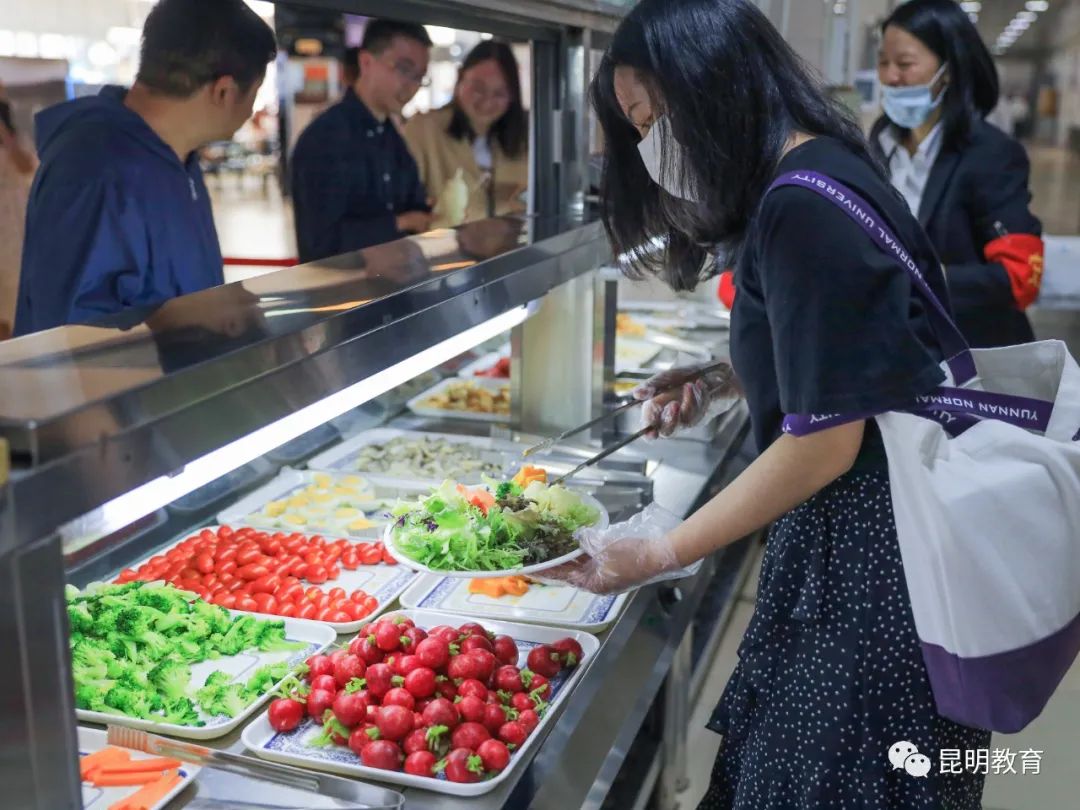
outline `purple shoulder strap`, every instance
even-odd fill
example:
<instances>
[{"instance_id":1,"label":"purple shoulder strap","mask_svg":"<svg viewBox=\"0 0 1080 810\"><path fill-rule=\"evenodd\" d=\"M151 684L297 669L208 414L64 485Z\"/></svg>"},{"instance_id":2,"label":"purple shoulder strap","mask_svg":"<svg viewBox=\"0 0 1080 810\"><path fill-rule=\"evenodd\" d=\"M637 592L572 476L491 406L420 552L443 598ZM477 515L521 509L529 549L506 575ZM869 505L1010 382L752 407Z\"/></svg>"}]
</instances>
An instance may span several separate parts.
<instances>
[{"instance_id":1,"label":"purple shoulder strap","mask_svg":"<svg viewBox=\"0 0 1080 810\"><path fill-rule=\"evenodd\" d=\"M766 193L783 186L795 186L805 188L832 202L865 232L879 249L899 264L908 274L914 287L926 302L929 322L945 356L956 386L962 386L977 377L974 359L967 342L944 306L932 290L909 252L897 238L877 211L859 195L844 185L820 173L806 171L786 173L777 178ZM917 398L905 411L941 422L947 431L955 436L985 418L998 419L1029 430L1045 431L1054 405L1045 401L951 387L941 387L933 394ZM873 418L877 413L855 414L801 414L785 416L783 431L797 435L806 435L845 423Z\"/></svg>"}]
</instances>

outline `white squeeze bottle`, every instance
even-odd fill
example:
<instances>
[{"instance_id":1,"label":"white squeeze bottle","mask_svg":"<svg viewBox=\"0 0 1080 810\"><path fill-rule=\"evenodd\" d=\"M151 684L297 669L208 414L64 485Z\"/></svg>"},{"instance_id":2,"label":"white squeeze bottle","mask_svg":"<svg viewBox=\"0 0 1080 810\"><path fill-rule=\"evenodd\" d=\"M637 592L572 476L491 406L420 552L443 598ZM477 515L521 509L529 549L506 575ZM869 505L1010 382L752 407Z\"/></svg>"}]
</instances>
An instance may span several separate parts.
<instances>
[{"instance_id":1,"label":"white squeeze bottle","mask_svg":"<svg viewBox=\"0 0 1080 810\"><path fill-rule=\"evenodd\" d=\"M447 181L441 193L436 206L437 211L446 226L452 227L460 225L465 221L469 198L469 188L464 176L463 171L460 167L451 179Z\"/></svg>"}]
</instances>

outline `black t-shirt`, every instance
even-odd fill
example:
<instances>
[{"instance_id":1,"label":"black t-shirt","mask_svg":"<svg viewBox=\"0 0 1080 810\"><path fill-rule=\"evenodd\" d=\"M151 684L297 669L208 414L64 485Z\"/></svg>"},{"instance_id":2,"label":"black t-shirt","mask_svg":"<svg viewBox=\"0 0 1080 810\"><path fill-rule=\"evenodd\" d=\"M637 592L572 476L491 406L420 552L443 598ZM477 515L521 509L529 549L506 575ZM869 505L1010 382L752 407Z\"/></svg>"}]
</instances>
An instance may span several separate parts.
<instances>
[{"instance_id":1,"label":"black t-shirt","mask_svg":"<svg viewBox=\"0 0 1080 810\"><path fill-rule=\"evenodd\" d=\"M910 402L914 396L929 392L945 378L939 367L941 354L927 322L923 302L900 265L884 253L842 209L808 189L785 186L767 195L750 227L743 256L735 272L737 292L732 313L731 359L745 392L758 450L763 451L780 436L785 414L883 412ZM938 297L948 302L944 279L932 245L902 200L873 167L839 140L818 137L791 150L781 161L776 175L798 170L819 172L847 185L876 209L910 252ZM879 432L870 424L856 467L879 468L885 463Z\"/></svg>"}]
</instances>

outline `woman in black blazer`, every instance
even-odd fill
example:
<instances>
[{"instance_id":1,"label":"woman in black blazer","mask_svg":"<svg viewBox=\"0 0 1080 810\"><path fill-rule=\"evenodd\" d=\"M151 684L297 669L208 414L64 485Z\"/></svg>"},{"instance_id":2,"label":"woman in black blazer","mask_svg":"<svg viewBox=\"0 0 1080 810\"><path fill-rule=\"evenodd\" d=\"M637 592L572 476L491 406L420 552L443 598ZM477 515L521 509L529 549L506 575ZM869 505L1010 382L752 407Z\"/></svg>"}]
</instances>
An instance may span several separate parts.
<instances>
[{"instance_id":1,"label":"woman in black blazer","mask_svg":"<svg viewBox=\"0 0 1080 810\"><path fill-rule=\"evenodd\" d=\"M1022 145L984 120L999 101L998 77L991 56L968 17L953 0L913 0L898 7L884 24L879 69L885 115L873 126L871 144L888 168L892 180L926 230L944 266L956 320L974 347L993 347L1032 341L1034 332L1023 310L1037 299L1043 264L1042 226L1029 210L1029 163Z\"/></svg>"}]
</instances>

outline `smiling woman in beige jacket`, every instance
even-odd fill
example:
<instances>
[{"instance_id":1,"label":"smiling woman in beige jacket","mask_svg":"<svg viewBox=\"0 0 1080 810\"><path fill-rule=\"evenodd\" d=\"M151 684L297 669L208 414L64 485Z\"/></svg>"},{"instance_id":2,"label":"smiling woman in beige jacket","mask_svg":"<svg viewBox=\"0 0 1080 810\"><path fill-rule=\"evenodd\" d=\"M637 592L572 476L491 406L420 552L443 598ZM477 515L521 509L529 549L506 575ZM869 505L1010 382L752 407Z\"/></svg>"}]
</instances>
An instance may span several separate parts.
<instances>
[{"instance_id":1,"label":"smiling woman in beige jacket","mask_svg":"<svg viewBox=\"0 0 1080 810\"><path fill-rule=\"evenodd\" d=\"M494 216L522 213L526 210L524 195L528 182L528 118L522 103L518 65L509 46L502 42L484 41L471 51L461 69L453 100L445 107L410 119L404 126L403 134L419 168L421 178L430 197L436 201L434 227L445 227Z\"/></svg>"}]
</instances>

